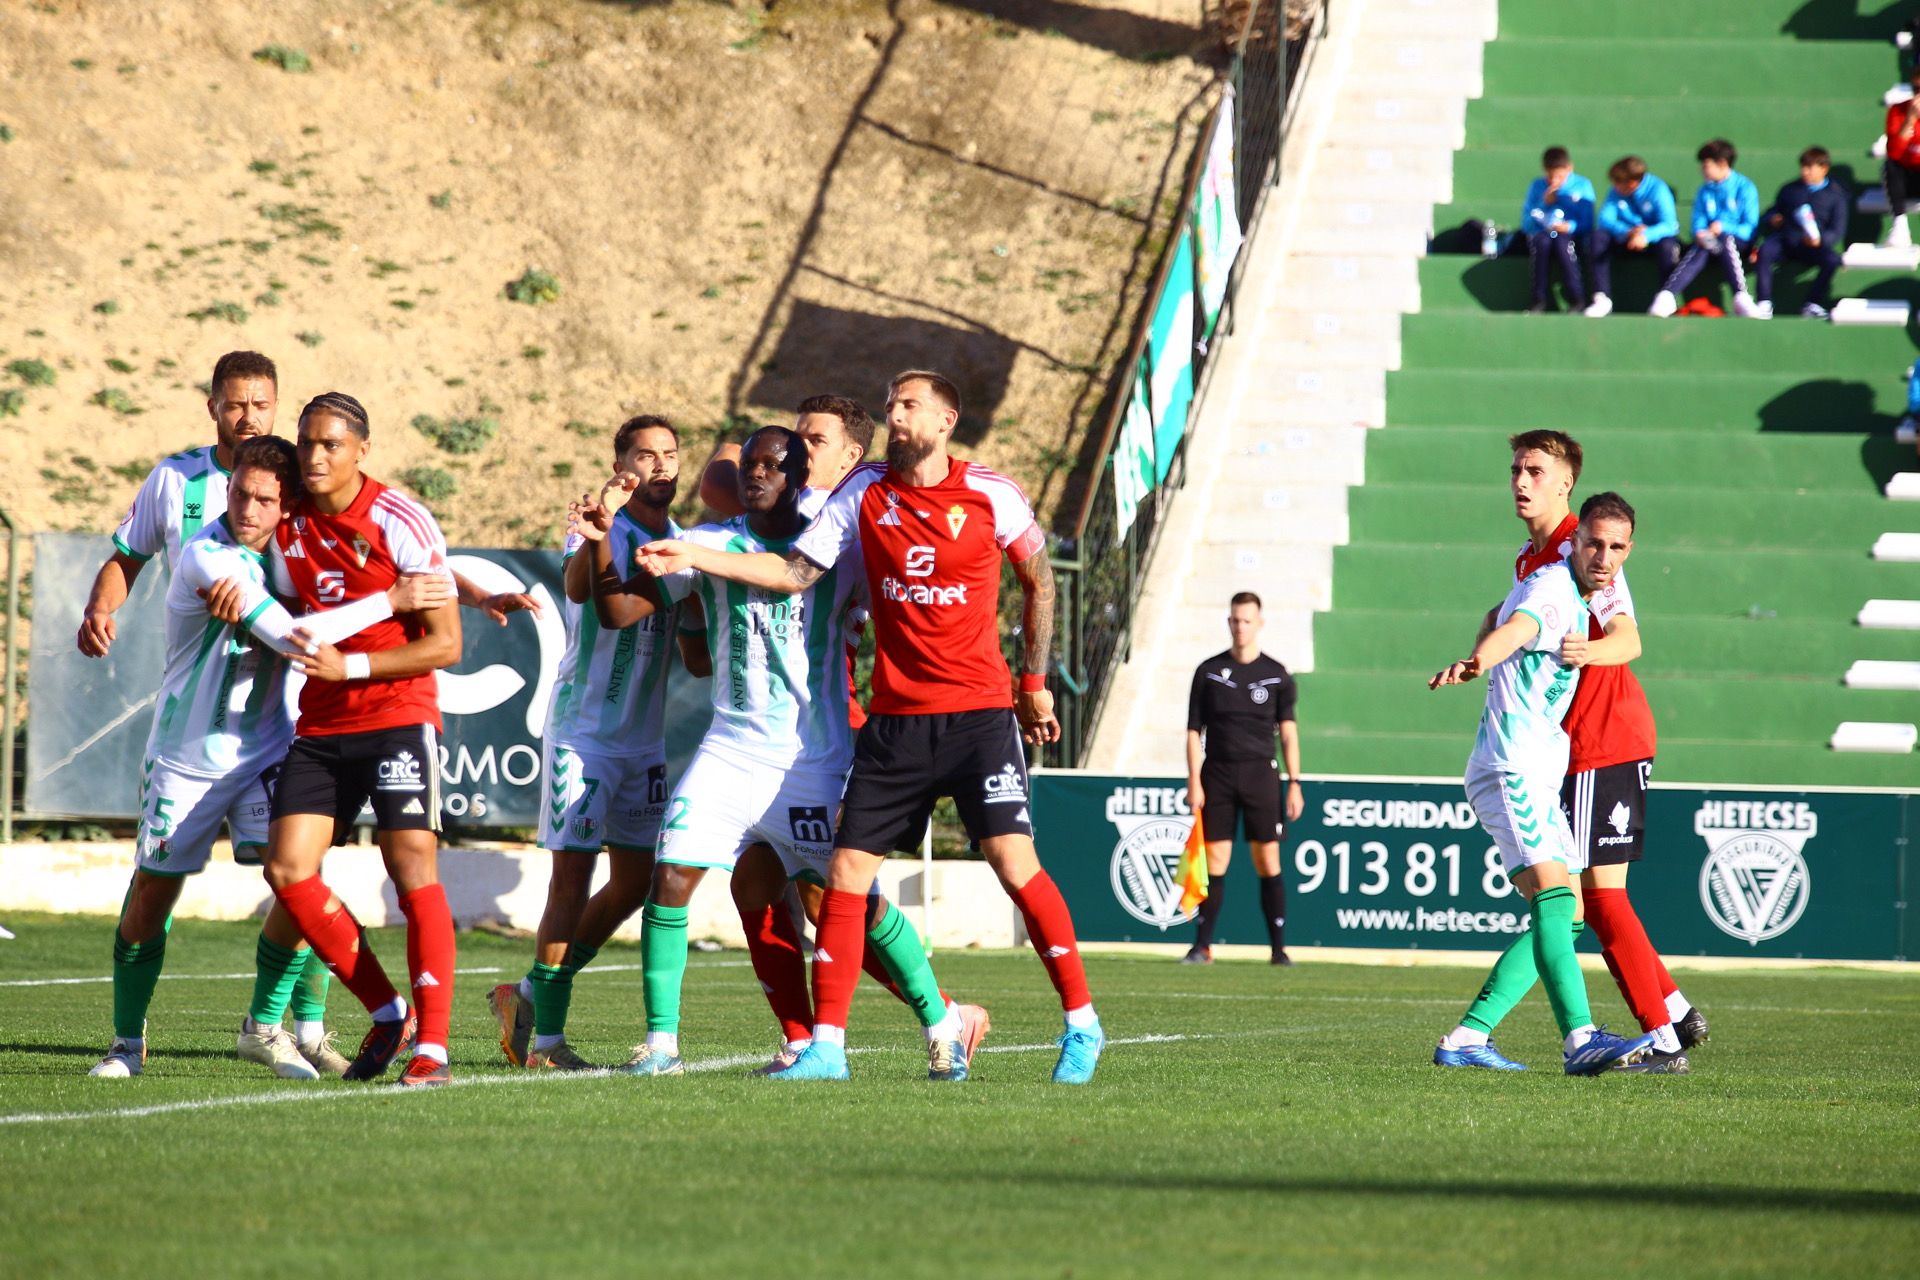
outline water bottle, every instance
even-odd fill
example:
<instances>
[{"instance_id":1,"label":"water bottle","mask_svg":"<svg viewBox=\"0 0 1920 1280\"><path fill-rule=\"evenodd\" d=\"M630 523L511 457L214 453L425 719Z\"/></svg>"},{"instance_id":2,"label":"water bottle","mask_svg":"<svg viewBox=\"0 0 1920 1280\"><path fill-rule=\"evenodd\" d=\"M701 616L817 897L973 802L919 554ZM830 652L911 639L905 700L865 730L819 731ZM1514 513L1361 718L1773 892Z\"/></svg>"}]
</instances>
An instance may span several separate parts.
<instances>
[{"instance_id":1,"label":"water bottle","mask_svg":"<svg viewBox=\"0 0 1920 1280\"><path fill-rule=\"evenodd\" d=\"M1795 219L1799 228L1810 243L1816 243L1820 240L1819 229L1812 210L1808 204L1802 203L1795 211Z\"/></svg>"},{"instance_id":2,"label":"water bottle","mask_svg":"<svg viewBox=\"0 0 1920 1280\"><path fill-rule=\"evenodd\" d=\"M1499 232L1496 224L1490 220L1482 220L1481 225L1481 253L1483 258L1492 259L1497 257L1499 253Z\"/></svg>"}]
</instances>

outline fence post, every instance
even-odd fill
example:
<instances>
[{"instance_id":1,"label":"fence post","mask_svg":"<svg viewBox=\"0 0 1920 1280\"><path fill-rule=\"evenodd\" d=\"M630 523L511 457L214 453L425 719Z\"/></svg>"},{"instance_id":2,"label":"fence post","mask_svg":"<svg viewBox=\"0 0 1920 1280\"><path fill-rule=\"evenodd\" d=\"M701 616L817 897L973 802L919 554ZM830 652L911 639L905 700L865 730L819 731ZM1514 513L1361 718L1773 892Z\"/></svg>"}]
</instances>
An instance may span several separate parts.
<instances>
[{"instance_id":1,"label":"fence post","mask_svg":"<svg viewBox=\"0 0 1920 1280\"><path fill-rule=\"evenodd\" d=\"M0 843L12 844L13 838L13 822L16 796L14 783L16 716L16 677L18 665L16 621L18 613L19 587L17 548L17 532L14 522L4 510L0 510L0 523L5 529L7 570L4 674L6 683L0 716L0 772Z\"/></svg>"}]
</instances>

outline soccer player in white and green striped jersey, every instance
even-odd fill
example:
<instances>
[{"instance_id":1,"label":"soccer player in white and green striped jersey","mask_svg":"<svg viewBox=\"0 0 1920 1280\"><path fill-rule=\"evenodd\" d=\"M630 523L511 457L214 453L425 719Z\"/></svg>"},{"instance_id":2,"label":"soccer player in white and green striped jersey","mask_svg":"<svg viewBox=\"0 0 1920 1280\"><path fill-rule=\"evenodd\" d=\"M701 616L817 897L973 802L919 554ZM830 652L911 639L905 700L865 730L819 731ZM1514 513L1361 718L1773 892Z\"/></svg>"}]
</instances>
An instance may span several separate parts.
<instances>
[{"instance_id":1,"label":"soccer player in white and green striped jersey","mask_svg":"<svg viewBox=\"0 0 1920 1280\"><path fill-rule=\"evenodd\" d=\"M287 656L313 653L395 613L446 602L452 590L440 578L404 580L390 591L307 617L292 618L267 588L265 548L299 488L293 447L284 440L260 436L236 447L219 514L182 545L167 592L167 659L147 745L135 871L116 931L113 976L114 1039L107 1055L89 1074L119 1079L143 1072L146 1018L184 878L202 871L223 822L231 831L237 859L257 860L266 843L271 778L293 739L299 681L290 678ZM315 1079L318 1072L275 1021L257 1032L264 1062L285 1078ZM236 593L240 624L222 621L209 598ZM301 964L289 948L283 979Z\"/></svg>"},{"instance_id":2,"label":"soccer player in white and green striped jersey","mask_svg":"<svg viewBox=\"0 0 1920 1280\"><path fill-rule=\"evenodd\" d=\"M690 898L709 868L730 869L743 850L756 843L770 845L790 877L823 881L833 845L833 827L853 753L846 648L865 578L855 549L804 592L788 595L740 586L690 571L652 582L637 574L623 598L636 610L657 590L663 601L701 600L715 667L712 724L668 804L650 893L643 913L642 956L648 1035L622 1070L635 1075L676 1075L685 1069L678 1047L681 987L687 959L687 921ZM768 426L744 443L738 471L743 516L692 530L685 539L718 548L749 551L784 550L806 525L799 503L808 479L808 454L801 437L783 428ZM965 1079L962 1014L945 999L916 932L897 909L876 895L871 901L867 936L927 1033L932 1079Z\"/></svg>"},{"instance_id":3,"label":"soccer player in white and green striped jersey","mask_svg":"<svg viewBox=\"0 0 1920 1280\"><path fill-rule=\"evenodd\" d=\"M635 487L594 545L571 531L564 547L566 649L561 659L544 734L541 844L554 854L547 901L537 933L535 963L520 982L499 984L488 996L506 1056L517 1066L577 1070L590 1067L565 1041L573 978L644 901L667 793L664 723L667 681L676 641L689 672L706 675L708 655L697 631L681 634L679 609L617 623L593 601L592 578L615 563L631 565L634 550L653 538L679 536L668 513L678 485L678 433L665 418L645 414L620 425L613 438L615 477L628 477ZM610 881L589 899L596 859L604 844L609 854ZM574 507L599 507L590 494Z\"/></svg>"},{"instance_id":4,"label":"soccer player in white and green striped jersey","mask_svg":"<svg viewBox=\"0 0 1920 1280\"><path fill-rule=\"evenodd\" d=\"M206 407L215 427L216 443L179 452L162 460L147 476L114 534L114 551L98 572L85 608L77 642L81 654L104 658L116 638L115 613L123 606L135 581L148 563L157 558L168 572L176 566L183 545L224 512L236 451L249 439L273 436L277 409L277 368L269 357L254 351L232 351L216 360ZM240 1056L280 1070L286 1055L266 1027L277 1027L291 1006L297 1044L312 1063L335 1075L346 1068L346 1059L333 1048L324 1028L324 1010L330 975L318 957L312 954L283 908L276 901L263 925L256 951L258 982L237 1042ZM252 858L256 854L236 839L235 857Z\"/></svg>"}]
</instances>

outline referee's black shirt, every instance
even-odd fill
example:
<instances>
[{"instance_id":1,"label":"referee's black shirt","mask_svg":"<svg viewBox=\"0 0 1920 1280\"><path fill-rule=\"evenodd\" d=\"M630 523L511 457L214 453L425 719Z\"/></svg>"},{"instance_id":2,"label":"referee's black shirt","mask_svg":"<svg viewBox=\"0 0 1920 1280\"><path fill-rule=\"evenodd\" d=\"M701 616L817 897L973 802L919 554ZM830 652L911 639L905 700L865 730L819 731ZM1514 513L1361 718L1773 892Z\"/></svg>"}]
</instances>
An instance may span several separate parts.
<instances>
[{"instance_id":1,"label":"referee's black shirt","mask_svg":"<svg viewBox=\"0 0 1920 1280\"><path fill-rule=\"evenodd\" d=\"M1295 720L1297 683L1282 664L1261 652L1246 664L1237 663L1228 650L1203 661L1195 671L1190 694L1188 729L1204 733L1207 760L1232 764L1248 760L1273 762L1275 728L1281 722Z\"/></svg>"}]
</instances>

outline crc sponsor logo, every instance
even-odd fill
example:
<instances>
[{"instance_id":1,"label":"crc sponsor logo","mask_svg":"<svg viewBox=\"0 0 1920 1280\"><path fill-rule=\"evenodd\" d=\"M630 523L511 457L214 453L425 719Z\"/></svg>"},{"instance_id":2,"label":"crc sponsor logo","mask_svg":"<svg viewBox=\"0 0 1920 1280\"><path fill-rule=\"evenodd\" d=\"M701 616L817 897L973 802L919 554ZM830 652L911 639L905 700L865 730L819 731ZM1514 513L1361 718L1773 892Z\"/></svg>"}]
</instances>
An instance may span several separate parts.
<instances>
[{"instance_id":1,"label":"crc sponsor logo","mask_svg":"<svg viewBox=\"0 0 1920 1280\"><path fill-rule=\"evenodd\" d=\"M832 827L827 808L823 806L793 806L788 809L790 830L796 843L819 846L831 845L832 839Z\"/></svg>"},{"instance_id":2,"label":"crc sponsor logo","mask_svg":"<svg viewBox=\"0 0 1920 1280\"><path fill-rule=\"evenodd\" d=\"M1121 833L1110 858L1110 880L1116 901L1131 916L1162 931L1191 920L1196 913L1180 909L1181 891L1174 878L1194 818L1169 816L1165 817L1124 817L1115 824ZM1114 808L1110 798L1109 813Z\"/></svg>"},{"instance_id":3,"label":"crc sponsor logo","mask_svg":"<svg viewBox=\"0 0 1920 1280\"><path fill-rule=\"evenodd\" d=\"M1810 873L1802 851L1817 832L1817 816L1810 805L1800 802L1708 801L1695 814L1695 830L1707 843L1709 852L1700 872L1700 896L1708 918L1717 928L1754 946L1787 933L1800 919L1811 896Z\"/></svg>"},{"instance_id":4,"label":"crc sponsor logo","mask_svg":"<svg viewBox=\"0 0 1920 1280\"><path fill-rule=\"evenodd\" d=\"M380 761L376 771L376 790L388 792L417 792L425 789L422 762L409 751L401 751L394 756Z\"/></svg>"},{"instance_id":5,"label":"crc sponsor logo","mask_svg":"<svg viewBox=\"0 0 1920 1280\"><path fill-rule=\"evenodd\" d=\"M936 566L936 548L931 545L914 545L909 548L905 559L904 572L908 577L929 577L934 573Z\"/></svg>"},{"instance_id":6,"label":"crc sponsor logo","mask_svg":"<svg viewBox=\"0 0 1920 1280\"><path fill-rule=\"evenodd\" d=\"M985 803L993 804L1016 803L1024 805L1027 801L1027 784L1025 774L1014 764L1009 762L997 773L987 776L984 781Z\"/></svg>"},{"instance_id":7,"label":"crc sponsor logo","mask_svg":"<svg viewBox=\"0 0 1920 1280\"><path fill-rule=\"evenodd\" d=\"M940 606L963 605L967 604L967 588L965 584L946 586L932 586L921 583L906 583L890 575L882 581L882 594L887 600L900 603Z\"/></svg>"}]
</instances>

